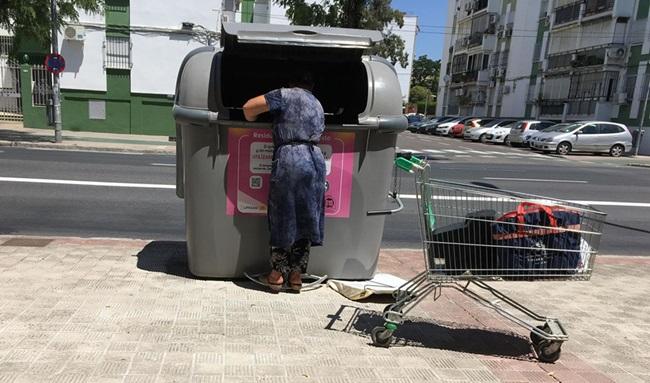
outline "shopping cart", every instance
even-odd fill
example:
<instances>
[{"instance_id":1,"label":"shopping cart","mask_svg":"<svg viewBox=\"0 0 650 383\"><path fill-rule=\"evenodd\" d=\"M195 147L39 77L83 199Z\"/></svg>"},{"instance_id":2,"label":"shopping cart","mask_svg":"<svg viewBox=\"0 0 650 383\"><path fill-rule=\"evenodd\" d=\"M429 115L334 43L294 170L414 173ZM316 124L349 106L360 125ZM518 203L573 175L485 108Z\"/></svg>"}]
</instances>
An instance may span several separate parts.
<instances>
[{"instance_id":1,"label":"shopping cart","mask_svg":"<svg viewBox=\"0 0 650 383\"><path fill-rule=\"evenodd\" d=\"M426 269L399 288L394 294L395 301L384 309L385 324L373 329L371 334L374 345L386 347L390 346L394 332L403 321L404 316L432 292L435 300L439 297L443 286L453 288L517 324L529 330L533 347L540 361L554 363L560 356L562 343L568 340L568 336L559 319L538 314L491 286L486 282L507 280L564 281L588 280L591 275L601 237L606 215L590 207L556 199L480 186L430 179L430 168L427 162L416 157L397 157L396 168L415 174L415 184Z\"/></svg>"}]
</instances>

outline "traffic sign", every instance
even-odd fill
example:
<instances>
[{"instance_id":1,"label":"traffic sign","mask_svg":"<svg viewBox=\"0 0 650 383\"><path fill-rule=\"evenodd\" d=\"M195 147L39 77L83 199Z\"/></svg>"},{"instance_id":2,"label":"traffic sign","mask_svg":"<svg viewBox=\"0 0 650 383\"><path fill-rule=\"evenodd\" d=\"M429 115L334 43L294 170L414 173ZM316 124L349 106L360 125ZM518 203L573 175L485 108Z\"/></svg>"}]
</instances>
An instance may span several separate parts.
<instances>
[{"instance_id":1,"label":"traffic sign","mask_svg":"<svg viewBox=\"0 0 650 383\"><path fill-rule=\"evenodd\" d=\"M44 62L46 68L49 72L54 74L58 74L64 71L65 67L65 59L59 54L48 54L45 59L45 64Z\"/></svg>"}]
</instances>

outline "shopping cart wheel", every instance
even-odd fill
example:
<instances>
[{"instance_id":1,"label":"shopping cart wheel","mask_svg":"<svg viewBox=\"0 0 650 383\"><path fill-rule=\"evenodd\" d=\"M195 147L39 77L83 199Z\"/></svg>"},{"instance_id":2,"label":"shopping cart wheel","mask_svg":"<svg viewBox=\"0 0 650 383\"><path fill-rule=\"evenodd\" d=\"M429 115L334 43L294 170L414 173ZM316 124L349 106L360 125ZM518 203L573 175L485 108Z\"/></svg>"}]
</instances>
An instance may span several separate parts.
<instances>
[{"instance_id":1,"label":"shopping cart wheel","mask_svg":"<svg viewBox=\"0 0 650 383\"><path fill-rule=\"evenodd\" d=\"M544 338L543 338L533 331L531 331L530 336L531 341L534 346L537 346L540 342L544 340ZM538 325L540 326L535 326L539 329L544 332L548 332L549 330L548 326L546 325Z\"/></svg>"},{"instance_id":2,"label":"shopping cart wheel","mask_svg":"<svg viewBox=\"0 0 650 383\"><path fill-rule=\"evenodd\" d=\"M373 328L371 332L371 338L375 346L388 348L392 342L393 334L393 330L388 329L384 326L378 326Z\"/></svg>"},{"instance_id":3,"label":"shopping cart wheel","mask_svg":"<svg viewBox=\"0 0 650 383\"><path fill-rule=\"evenodd\" d=\"M554 341L542 340L539 344L535 345L535 350L537 354L539 362L550 363L554 363L560 358L562 342L558 341Z\"/></svg>"}]
</instances>

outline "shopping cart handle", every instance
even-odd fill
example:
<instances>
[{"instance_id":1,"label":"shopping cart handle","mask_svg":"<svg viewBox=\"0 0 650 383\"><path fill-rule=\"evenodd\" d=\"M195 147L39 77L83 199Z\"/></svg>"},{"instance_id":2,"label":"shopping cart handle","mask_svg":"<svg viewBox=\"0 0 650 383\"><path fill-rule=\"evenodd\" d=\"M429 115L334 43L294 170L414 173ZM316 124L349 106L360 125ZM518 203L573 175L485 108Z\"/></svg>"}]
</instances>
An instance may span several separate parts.
<instances>
[{"instance_id":1,"label":"shopping cart handle","mask_svg":"<svg viewBox=\"0 0 650 383\"><path fill-rule=\"evenodd\" d=\"M389 215L400 212L404 207L403 203L399 197L396 193L389 193L388 196L394 200L398 205L398 207L394 209L381 210L373 211L368 211L367 214L368 216L385 215Z\"/></svg>"}]
</instances>

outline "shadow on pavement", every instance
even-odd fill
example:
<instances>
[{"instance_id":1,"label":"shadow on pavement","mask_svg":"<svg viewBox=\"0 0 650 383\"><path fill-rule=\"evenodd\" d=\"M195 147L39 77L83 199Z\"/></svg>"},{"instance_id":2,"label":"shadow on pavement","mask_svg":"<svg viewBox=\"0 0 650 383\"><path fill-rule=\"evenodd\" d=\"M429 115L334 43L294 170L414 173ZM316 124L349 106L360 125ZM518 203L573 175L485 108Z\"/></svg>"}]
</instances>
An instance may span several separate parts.
<instances>
[{"instance_id":1,"label":"shadow on pavement","mask_svg":"<svg viewBox=\"0 0 650 383\"><path fill-rule=\"evenodd\" d=\"M31 132L23 132L12 130L4 129L0 129L0 140L3 140L15 142L45 142L50 143L54 142L53 132L44 130L45 135L35 134Z\"/></svg>"},{"instance_id":2,"label":"shadow on pavement","mask_svg":"<svg viewBox=\"0 0 650 383\"><path fill-rule=\"evenodd\" d=\"M153 241L148 244L136 255L138 259L137 264L138 268L146 271L163 273L189 279L204 280L223 280L223 278L213 278L197 277L190 272L187 261L187 251L186 242L182 241ZM237 286L252 290L271 293L267 288L258 285L246 279L240 280L230 280Z\"/></svg>"},{"instance_id":3,"label":"shadow on pavement","mask_svg":"<svg viewBox=\"0 0 650 383\"><path fill-rule=\"evenodd\" d=\"M530 345L529 339L514 333L496 329L471 327L465 324L410 317L394 332L394 338L391 347L404 346L430 348L490 356L495 356L515 359L536 361ZM336 314L329 316L331 320L325 329L344 332L369 338L372 329L378 326L383 326L384 320L381 313L343 305Z\"/></svg>"},{"instance_id":4,"label":"shadow on pavement","mask_svg":"<svg viewBox=\"0 0 650 383\"><path fill-rule=\"evenodd\" d=\"M195 279L199 279L190 273L187 261L187 253L186 242L180 241L152 241L143 248L136 256L138 257L137 266L139 269L153 272L159 272L186 278Z\"/></svg>"}]
</instances>

